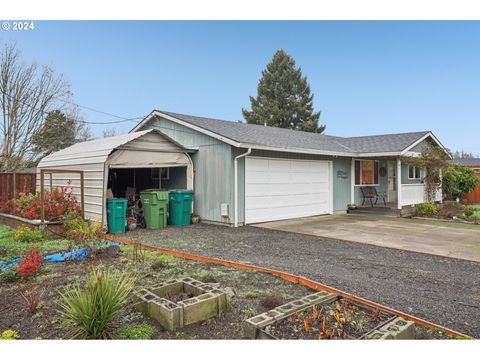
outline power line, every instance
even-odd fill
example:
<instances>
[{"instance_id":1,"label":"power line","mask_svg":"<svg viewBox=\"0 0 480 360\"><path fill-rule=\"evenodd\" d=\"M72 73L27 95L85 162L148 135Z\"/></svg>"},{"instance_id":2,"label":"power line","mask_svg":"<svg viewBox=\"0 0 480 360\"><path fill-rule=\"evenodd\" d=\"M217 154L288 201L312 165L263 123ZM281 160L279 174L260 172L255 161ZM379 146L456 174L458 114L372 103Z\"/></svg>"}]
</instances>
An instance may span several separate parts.
<instances>
[{"instance_id":1,"label":"power line","mask_svg":"<svg viewBox=\"0 0 480 360\"><path fill-rule=\"evenodd\" d=\"M53 97L62 102L83 108L98 113L120 119L122 119L117 121L103 122L91 122L83 120L77 119L77 121L85 124L100 125L104 125L122 123L126 122L139 120L145 118L142 116L132 118L128 118L109 113L104 111L95 109L87 106L82 105L63 99L57 97ZM10 94L8 94L4 91L0 90L0 92L6 96L31 108L36 111L41 111L42 115L46 115L46 112L36 108L32 105L26 102L22 101L18 99L14 99Z\"/></svg>"}]
</instances>

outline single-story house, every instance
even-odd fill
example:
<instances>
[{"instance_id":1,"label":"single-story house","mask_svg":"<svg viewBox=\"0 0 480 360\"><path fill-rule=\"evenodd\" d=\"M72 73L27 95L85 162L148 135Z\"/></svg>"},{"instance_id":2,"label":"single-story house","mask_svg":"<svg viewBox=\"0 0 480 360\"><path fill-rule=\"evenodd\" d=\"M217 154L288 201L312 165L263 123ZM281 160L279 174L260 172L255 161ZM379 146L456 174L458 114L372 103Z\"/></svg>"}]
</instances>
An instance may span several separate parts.
<instances>
[{"instance_id":1,"label":"single-story house","mask_svg":"<svg viewBox=\"0 0 480 360\"><path fill-rule=\"evenodd\" d=\"M479 178L480 176L480 158L471 158L469 159L454 159L453 162L459 164L463 165L472 169ZM479 184L474 191L466 195L466 200L471 203L476 203L476 204L480 203L480 184Z\"/></svg>"},{"instance_id":2,"label":"single-story house","mask_svg":"<svg viewBox=\"0 0 480 360\"><path fill-rule=\"evenodd\" d=\"M193 211L205 221L228 224L232 226L300 217L346 212L348 204L362 204L361 187L372 186L386 196L388 206L398 210L425 201L424 169L401 163L402 156L416 156L427 146L437 146L449 153L431 131L371 136L339 137L187 115L155 110L133 128L129 134L78 144L46 157L37 168L85 169L85 200L87 216L105 219L105 191L112 187L115 196L121 196L124 188L131 187L141 190L149 187L194 189ZM441 201L442 197L439 190L436 200Z\"/></svg>"}]
</instances>

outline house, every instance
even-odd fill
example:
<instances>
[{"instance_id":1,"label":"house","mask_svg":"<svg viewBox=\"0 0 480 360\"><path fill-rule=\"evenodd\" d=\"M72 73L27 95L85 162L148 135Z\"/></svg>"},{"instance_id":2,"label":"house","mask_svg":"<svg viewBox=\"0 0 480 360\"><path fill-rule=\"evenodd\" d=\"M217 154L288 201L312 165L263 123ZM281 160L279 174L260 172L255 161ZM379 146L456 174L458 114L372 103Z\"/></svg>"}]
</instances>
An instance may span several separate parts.
<instances>
[{"instance_id":1,"label":"house","mask_svg":"<svg viewBox=\"0 0 480 360\"><path fill-rule=\"evenodd\" d=\"M480 176L480 158L472 158L470 159L454 159L453 162L459 164L463 165L472 169L479 178ZM473 203L480 203L480 185L479 183L474 191L466 195L465 198L468 202Z\"/></svg>"},{"instance_id":2,"label":"house","mask_svg":"<svg viewBox=\"0 0 480 360\"><path fill-rule=\"evenodd\" d=\"M352 137L339 137L200 117L155 110L133 128L129 134L77 144L46 157L40 163L37 169L64 169L84 171L85 212L87 217L100 219L105 222L105 195L108 188L118 197L125 196L127 187L136 192L149 188L177 189L194 189L194 211L205 221L233 226L308 216L346 212L348 204L362 204L361 186L374 186L378 193L385 194L390 208L401 209L425 201L424 169L401 163L401 157L418 155L426 146L437 146L449 153L431 131L398 134ZM55 187L71 179L77 195L79 181L63 174L50 174L43 180ZM441 202L440 190L436 199Z\"/></svg>"}]
</instances>

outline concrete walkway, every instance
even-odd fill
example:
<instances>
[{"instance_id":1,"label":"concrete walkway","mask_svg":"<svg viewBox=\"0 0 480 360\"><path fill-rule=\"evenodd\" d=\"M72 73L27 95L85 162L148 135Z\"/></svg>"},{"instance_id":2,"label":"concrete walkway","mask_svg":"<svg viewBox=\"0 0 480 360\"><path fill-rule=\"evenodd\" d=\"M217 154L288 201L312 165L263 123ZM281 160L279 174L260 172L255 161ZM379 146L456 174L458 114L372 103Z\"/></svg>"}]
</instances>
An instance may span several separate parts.
<instances>
[{"instance_id":1,"label":"concrete walkway","mask_svg":"<svg viewBox=\"0 0 480 360\"><path fill-rule=\"evenodd\" d=\"M259 224L254 226L270 229L344 240L385 247L412 251L480 262L480 225L473 225L430 220L408 219L389 216L347 214L343 215L320 216L307 218L288 220Z\"/></svg>"}]
</instances>

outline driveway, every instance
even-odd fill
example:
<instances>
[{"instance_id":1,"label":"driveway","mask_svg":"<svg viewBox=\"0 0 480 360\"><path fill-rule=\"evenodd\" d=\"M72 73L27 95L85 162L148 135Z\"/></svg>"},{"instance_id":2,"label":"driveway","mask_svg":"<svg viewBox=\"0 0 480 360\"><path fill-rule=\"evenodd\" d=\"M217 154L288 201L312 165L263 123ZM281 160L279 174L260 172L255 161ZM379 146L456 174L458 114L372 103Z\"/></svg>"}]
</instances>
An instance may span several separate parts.
<instances>
[{"instance_id":1,"label":"driveway","mask_svg":"<svg viewBox=\"0 0 480 360\"><path fill-rule=\"evenodd\" d=\"M260 224L255 226L270 229L338 239L352 241L360 243L445 256L480 262L480 225L475 225L428 220L409 219L388 216L374 215L347 214L343 215L321 216L307 218L279 221Z\"/></svg>"},{"instance_id":2,"label":"driveway","mask_svg":"<svg viewBox=\"0 0 480 360\"><path fill-rule=\"evenodd\" d=\"M359 243L248 226L237 228L222 226L199 224L192 226L151 230L137 230L126 233L124 237L138 240L145 243L171 249L178 250L281 270L303 276L391 307L454 329L476 337L480 336L480 263L402 251Z\"/></svg>"}]
</instances>

